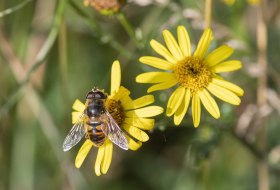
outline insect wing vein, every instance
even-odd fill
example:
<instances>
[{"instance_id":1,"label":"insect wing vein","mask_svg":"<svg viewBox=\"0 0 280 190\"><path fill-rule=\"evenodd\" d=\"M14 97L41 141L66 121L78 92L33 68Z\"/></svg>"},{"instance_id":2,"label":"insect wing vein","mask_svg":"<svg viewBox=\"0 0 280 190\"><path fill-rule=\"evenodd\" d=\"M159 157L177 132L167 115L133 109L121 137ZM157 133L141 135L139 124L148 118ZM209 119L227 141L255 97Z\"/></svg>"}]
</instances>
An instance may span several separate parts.
<instances>
[{"instance_id":1,"label":"insect wing vein","mask_svg":"<svg viewBox=\"0 0 280 190\"><path fill-rule=\"evenodd\" d=\"M112 142L121 148L125 150L128 150L128 143L126 138L123 133L123 132L120 128L116 122L112 117L108 111L105 112L105 113L108 119L107 123L106 121L107 127L103 128L103 131L108 137Z\"/></svg>"},{"instance_id":2,"label":"insect wing vein","mask_svg":"<svg viewBox=\"0 0 280 190\"><path fill-rule=\"evenodd\" d=\"M79 142L85 134L86 133L84 127L84 122L86 115L84 114L82 114L71 129L70 131L66 137L63 144L63 151L67 151L69 150Z\"/></svg>"}]
</instances>

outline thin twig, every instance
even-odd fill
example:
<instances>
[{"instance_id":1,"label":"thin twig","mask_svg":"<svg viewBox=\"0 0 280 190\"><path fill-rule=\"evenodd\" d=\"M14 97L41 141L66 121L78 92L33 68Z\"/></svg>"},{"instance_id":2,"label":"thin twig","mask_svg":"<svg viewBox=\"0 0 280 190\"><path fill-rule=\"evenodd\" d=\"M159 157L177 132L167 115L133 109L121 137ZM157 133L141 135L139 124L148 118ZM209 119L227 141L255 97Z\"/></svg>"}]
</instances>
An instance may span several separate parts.
<instances>
[{"instance_id":1,"label":"thin twig","mask_svg":"<svg viewBox=\"0 0 280 190\"><path fill-rule=\"evenodd\" d=\"M33 1L34 0L27 0L25 1L24 1L13 7L7 9L0 12L0 18L1 18L8 15L13 13L18 10L19 10L25 6L29 3Z\"/></svg>"},{"instance_id":2,"label":"thin twig","mask_svg":"<svg viewBox=\"0 0 280 190\"><path fill-rule=\"evenodd\" d=\"M257 101L257 103L259 110L266 105L267 101L267 30L265 17L266 9L266 1L262 0L260 4L257 8L257 36L256 36L258 52L258 65L261 72L260 73L258 78ZM258 146L259 150L262 154L266 154L266 142L267 134L266 117L260 117L256 123L255 128L259 129L258 136ZM269 190L269 184L268 167L264 159L258 159L258 172L259 186L259 190Z\"/></svg>"},{"instance_id":3,"label":"thin twig","mask_svg":"<svg viewBox=\"0 0 280 190\"><path fill-rule=\"evenodd\" d=\"M54 122L50 114L43 103L35 89L29 84L25 84L27 85L20 86L21 90L22 91L16 91L26 95L24 97L27 102L28 102L30 110L32 111L34 115L37 119L39 123L43 133L47 138L53 151L56 158L60 163L65 163L60 165L62 170L66 175L70 184L73 188L73 175L70 169L72 164L68 163L68 161L64 159L61 145L62 145L60 134L57 127ZM21 62L16 56L9 41L5 37L0 31L0 42L1 40L0 47L1 51L4 57L9 63L11 67L11 71L12 71L17 81L20 83L27 74L27 72L23 67ZM89 189L89 186L85 180L82 176L78 170L77 173L78 175L74 176L79 178L78 180L85 184ZM63 14L66 0L60 0L58 7ZM59 15L62 16L62 14Z\"/></svg>"},{"instance_id":4,"label":"thin twig","mask_svg":"<svg viewBox=\"0 0 280 190\"><path fill-rule=\"evenodd\" d=\"M121 24L125 30L132 40L136 46L137 48L142 49L143 49L143 46L137 38L135 31L132 26L123 12L121 12L117 14L117 18L118 20Z\"/></svg>"},{"instance_id":5,"label":"thin twig","mask_svg":"<svg viewBox=\"0 0 280 190\"><path fill-rule=\"evenodd\" d=\"M59 32L58 41L58 47L60 72L61 76L61 83L62 87L61 91L64 98L63 98L65 105L70 105L70 101L68 83L68 77L67 73L68 67L67 62L68 64L67 55L67 34L66 27L64 21L62 21Z\"/></svg>"},{"instance_id":6,"label":"thin twig","mask_svg":"<svg viewBox=\"0 0 280 190\"><path fill-rule=\"evenodd\" d=\"M17 79L20 84L16 91L10 96L13 97L18 97L19 93L29 81L32 75L44 62L47 56L57 37L58 31L61 21L64 10L66 0L61 0L57 9L56 13L54 17L53 26L52 24L51 30L45 42L40 50L37 55L34 63L27 73L22 67L22 70L18 71L16 77L21 77ZM10 108L16 103L18 99L10 99L1 107L0 114L0 118L4 116L1 114L3 114L7 113ZM0 37L2 39L1 42L2 43L2 41L7 41L1 32ZM7 50L7 48L2 48L2 52ZM2 44L2 47L7 47L9 46L5 46ZM10 62L11 64L14 62ZM16 68L14 69L18 69L20 68Z\"/></svg>"},{"instance_id":7,"label":"thin twig","mask_svg":"<svg viewBox=\"0 0 280 190\"><path fill-rule=\"evenodd\" d=\"M63 3L59 3L59 5L56 12L51 30L45 42L35 58L35 62L29 70L25 78L22 82L23 84L28 82L30 78L34 71L38 68L43 64L45 59L54 43L57 37L59 29L62 19L64 13L64 9L66 0L59 0Z\"/></svg>"},{"instance_id":8,"label":"thin twig","mask_svg":"<svg viewBox=\"0 0 280 190\"><path fill-rule=\"evenodd\" d=\"M85 19L93 32L93 36L99 40L100 40L100 42L104 44L108 44L122 55L129 59L134 56L133 55L127 48L126 48L118 42L108 33L102 30L100 26L98 24L93 17L89 16L85 11L78 6L74 0L70 0L69 3L69 4L78 15Z\"/></svg>"}]
</instances>

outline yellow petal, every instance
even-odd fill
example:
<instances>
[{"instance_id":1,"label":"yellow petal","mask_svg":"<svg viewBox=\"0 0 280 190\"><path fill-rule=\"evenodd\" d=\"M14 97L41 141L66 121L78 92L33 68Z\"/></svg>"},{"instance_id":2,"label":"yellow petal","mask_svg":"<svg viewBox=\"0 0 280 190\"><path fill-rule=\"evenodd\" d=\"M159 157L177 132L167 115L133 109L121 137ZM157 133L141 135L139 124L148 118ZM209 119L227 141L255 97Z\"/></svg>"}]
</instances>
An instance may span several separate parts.
<instances>
[{"instance_id":1,"label":"yellow petal","mask_svg":"<svg viewBox=\"0 0 280 190\"><path fill-rule=\"evenodd\" d=\"M198 92L200 99L202 103L206 109L214 118L218 119L220 116L220 111L216 102L212 96L208 93L206 89L204 89Z\"/></svg>"},{"instance_id":2,"label":"yellow petal","mask_svg":"<svg viewBox=\"0 0 280 190\"><path fill-rule=\"evenodd\" d=\"M185 93L185 88L181 86L179 86L172 94L169 99L167 106L166 113L166 115L170 117L172 115L176 112L182 101L184 97Z\"/></svg>"},{"instance_id":3,"label":"yellow petal","mask_svg":"<svg viewBox=\"0 0 280 190\"><path fill-rule=\"evenodd\" d=\"M201 113L200 99L198 94L194 94L192 100L192 114L194 127L198 127L199 126Z\"/></svg>"},{"instance_id":4,"label":"yellow petal","mask_svg":"<svg viewBox=\"0 0 280 190\"><path fill-rule=\"evenodd\" d=\"M154 119L146 118L128 117L130 118L125 118L124 122L125 124L134 126L140 129L147 130L151 130L154 126L155 121Z\"/></svg>"},{"instance_id":5,"label":"yellow petal","mask_svg":"<svg viewBox=\"0 0 280 190\"><path fill-rule=\"evenodd\" d=\"M178 35L178 39L179 45L185 57L190 56L191 56L191 45L189 35L187 31L184 26L178 26L177 31Z\"/></svg>"},{"instance_id":6,"label":"yellow petal","mask_svg":"<svg viewBox=\"0 0 280 190\"><path fill-rule=\"evenodd\" d=\"M154 91L166 89L170 88L175 85L176 85L178 81L176 80L178 79L173 79L168 81L167 81L157 84L154 85L150 87L147 91L149 93Z\"/></svg>"},{"instance_id":7,"label":"yellow petal","mask_svg":"<svg viewBox=\"0 0 280 190\"><path fill-rule=\"evenodd\" d=\"M113 62L111 69L111 94L112 94L117 91L118 91L119 87L120 87L121 79L121 70L119 60L118 62L117 60Z\"/></svg>"},{"instance_id":8,"label":"yellow petal","mask_svg":"<svg viewBox=\"0 0 280 190\"><path fill-rule=\"evenodd\" d=\"M239 97L235 94L229 90L220 86L217 85L213 83L210 83L207 88L211 93L220 99L231 104L235 105L239 105L241 101Z\"/></svg>"},{"instance_id":9,"label":"yellow petal","mask_svg":"<svg viewBox=\"0 0 280 190\"><path fill-rule=\"evenodd\" d=\"M153 49L160 55L164 57L168 62L172 63L176 63L176 60L164 46L155 40L151 40L150 44Z\"/></svg>"},{"instance_id":10,"label":"yellow petal","mask_svg":"<svg viewBox=\"0 0 280 190\"><path fill-rule=\"evenodd\" d=\"M112 160L113 144L110 140L107 139L104 143L104 154L103 161L101 167L101 172L104 174L106 174L110 166Z\"/></svg>"},{"instance_id":11,"label":"yellow petal","mask_svg":"<svg viewBox=\"0 0 280 190\"><path fill-rule=\"evenodd\" d=\"M135 141L127 135L125 135L126 138L128 142L128 146L130 150L136 151L137 150L142 146L142 142L140 141L135 142L137 141Z\"/></svg>"},{"instance_id":12,"label":"yellow petal","mask_svg":"<svg viewBox=\"0 0 280 190\"><path fill-rule=\"evenodd\" d=\"M146 107L130 111L127 111L125 114L126 117L136 117L134 116L141 117L153 117L162 113L163 112L163 108L158 106L148 106Z\"/></svg>"},{"instance_id":13,"label":"yellow petal","mask_svg":"<svg viewBox=\"0 0 280 190\"><path fill-rule=\"evenodd\" d=\"M100 176L101 174L101 163L103 162L105 151L105 144L104 144L98 148L97 159L96 157L95 166L95 172L97 176Z\"/></svg>"},{"instance_id":14,"label":"yellow petal","mask_svg":"<svg viewBox=\"0 0 280 190\"><path fill-rule=\"evenodd\" d=\"M80 100L76 99L75 102L74 102L72 107L73 109L74 110L78 112L82 112L81 113L84 111L85 107L85 106Z\"/></svg>"},{"instance_id":15,"label":"yellow petal","mask_svg":"<svg viewBox=\"0 0 280 190\"><path fill-rule=\"evenodd\" d=\"M180 125L180 124L182 121L188 109L189 104L190 102L191 94L189 89L186 89L184 99L182 102L182 103L177 110L174 115L174 123L176 126Z\"/></svg>"},{"instance_id":16,"label":"yellow petal","mask_svg":"<svg viewBox=\"0 0 280 190\"><path fill-rule=\"evenodd\" d=\"M165 72L149 72L141 74L136 77L136 82L141 83L159 83L171 80L176 80L174 75L173 73Z\"/></svg>"},{"instance_id":17,"label":"yellow petal","mask_svg":"<svg viewBox=\"0 0 280 190\"><path fill-rule=\"evenodd\" d=\"M129 90L122 86L121 85L119 89L114 95L110 95L109 98L116 100L119 100L126 96L129 96L130 92Z\"/></svg>"},{"instance_id":18,"label":"yellow petal","mask_svg":"<svg viewBox=\"0 0 280 190\"><path fill-rule=\"evenodd\" d=\"M76 122L80 117L82 113L80 112L72 112L72 124L76 123Z\"/></svg>"},{"instance_id":19,"label":"yellow petal","mask_svg":"<svg viewBox=\"0 0 280 190\"><path fill-rule=\"evenodd\" d=\"M220 47L216 49L208 55L205 59L206 64L210 67L212 67L224 60L231 56L234 50L230 47L226 45L224 45L220 46Z\"/></svg>"},{"instance_id":20,"label":"yellow petal","mask_svg":"<svg viewBox=\"0 0 280 190\"><path fill-rule=\"evenodd\" d=\"M197 58L203 59L207 51L209 46L212 39L212 32L210 28L207 28L204 32L199 42L195 52L194 55L195 57L199 57Z\"/></svg>"},{"instance_id":21,"label":"yellow petal","mask_svg":"<svg viewBox=\"0 0 280 190\"><path fill-rule=\"evenodd\" d=\"M237 70L241 68L242 66L241 62L237 60L233 60L229 61L223 62L212 67L211 68L212 71L216 73L228 72Z\"/></svg>"},{"instance_id":22,"label":"yellow petal","mask_svg":"<svg viewBox=\"0 0 280 190\"><path fill-rule=\"evenodd\" d=\"M174 64L162 59L156 57L148 56L144 56L140 58L139 61L143 63L159 69L168 70L172 70L174 66Z\"/></svg>"},{"instance_id":23,"label":"yellow petal","mask_svg":"<svg viewBox=\"0 0 280 190\"><path fill-rule=\"evenodd\" d=\"M84 160L88 154L93 145L91 141L90 140L86 140L82 146L81 148L80 148L75 160L75 166L76 168L80 168L80 167L84 161Z\"/></svg>"},{"instance_id":24,"label":"yellow petal","mask_svg":"<svg viewBox=\"0 0 280 190\"><path fill-rule=\"evenodd\" d=\"M138 108L146 106L153 103L154 101L154 96L152 95L145 95L147 96L143 96L135 100L133 100L133 104L135 109Z\"/></svg>"},{"instance_id":25,"label":"yellow petal","mask_svg":"<svg viewBox=\"0 0 280 190\"><path fill-rule=\"evenodd\" d=\"M128 96L124 96L120 99L121 103L121 104L124 110L127 110L134 109L133 100Z\"/></svg>"},{"instance_id":26,"label":"yellow petal","mask_svg":"<svg viewBox=\"0 0 280 190\"><path fill-rule=\"evenodd\" d=\"M243 96L244 92L243 89L236 85L227 81L221 79L215 78L214 79L213 77L212 82L215 84L221 87L223 87L233 92L237 95L239 96Z\"/></svg>"},{"instance_id":27,"label":"yellow petal","mask_svg":"<svg viewBox=\"0 0 280 190\"><path fill-rule=\"evenodd\" d=\"M133 126L127 125L128 124L124 124L123 123L122 128L130 134L128 135L130 135L136 139L140 141L145 142L149 140L149 136L143 131Z\"/></svg>"},{"instance_id":28,"label":"yellow petal","mask_svg":"<svg viewBox=\"0 0 280 190\"><path fill-rule=\"evenodd\" d=\"M170 51L175 59L179 61L179 60L183 59L183 55L180 48L179 47L179 46L172 34L167 30L164 30L163 33L164 39L167 46Z\"/></svg>"}]
</instances>

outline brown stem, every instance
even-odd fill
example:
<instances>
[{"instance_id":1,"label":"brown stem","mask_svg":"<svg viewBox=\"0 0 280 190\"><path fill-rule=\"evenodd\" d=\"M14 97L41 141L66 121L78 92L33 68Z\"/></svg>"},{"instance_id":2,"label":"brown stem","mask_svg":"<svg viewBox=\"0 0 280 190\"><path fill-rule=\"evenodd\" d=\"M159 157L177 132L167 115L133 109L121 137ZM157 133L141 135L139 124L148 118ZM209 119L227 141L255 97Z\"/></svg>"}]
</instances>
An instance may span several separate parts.
<instances>
[{"instance_id":1,"label":"brown stem","mask_svg":"<svg viewBox=\"0 0 280 190\"><path fill-rule=\"evenodd\" d=\"M259 75L258 79L257 98L257 105L259 110L266 105L267 101L267 30L265 18L266 3L265 0L262 0L260 4L257 8L257 37L258 59ZM259 130L257 137L258 141L257 145L259 150L264 155L266 151L266 140L267 136L266 123L266 117L257 117L259 118L255 126ZM269 188L268 166L263 158L258 160L258 172L259 186L259 190L268 190ZM260 114L262 113L257 113Z\"/></svg>"},{"instance_id":2,"label":"brown stem","mask_svg":"<svg viewBox=\"0 0 280 190\"><path fill-rule=\"evenodd\" d=\"M205 24L206 28L211 27L211 23L212 7L212 0L206 0L205 5Z\"/></svg>"}]
</instances>

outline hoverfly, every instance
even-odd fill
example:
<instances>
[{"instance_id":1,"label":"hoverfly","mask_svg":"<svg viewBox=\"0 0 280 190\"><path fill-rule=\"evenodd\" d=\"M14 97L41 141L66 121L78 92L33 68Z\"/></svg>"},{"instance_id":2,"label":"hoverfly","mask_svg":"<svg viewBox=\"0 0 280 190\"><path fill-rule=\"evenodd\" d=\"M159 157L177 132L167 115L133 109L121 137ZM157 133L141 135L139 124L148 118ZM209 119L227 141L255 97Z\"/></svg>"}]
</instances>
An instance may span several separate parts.
<instances>
[{"instance_id":1,"label":"hoverfly","mask_svg":"<svg viewBox=\"0 0 280 190\"><path fill-rule=\"evenodd\" d=\"M125 150L129 149L128 148L128 144L127 140L124 135L124 133L110 114L106 109L105 104L107 97L105 93L98 89L94 88L87 94L86 98L85 109L73 126L63 142L63 151L68 151L74 146L84 137L87 139L91 140L94 145L98 147L102 145L105 141L107 136L114 144Z\"/></svg>"}]
</instances>

